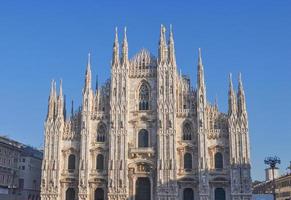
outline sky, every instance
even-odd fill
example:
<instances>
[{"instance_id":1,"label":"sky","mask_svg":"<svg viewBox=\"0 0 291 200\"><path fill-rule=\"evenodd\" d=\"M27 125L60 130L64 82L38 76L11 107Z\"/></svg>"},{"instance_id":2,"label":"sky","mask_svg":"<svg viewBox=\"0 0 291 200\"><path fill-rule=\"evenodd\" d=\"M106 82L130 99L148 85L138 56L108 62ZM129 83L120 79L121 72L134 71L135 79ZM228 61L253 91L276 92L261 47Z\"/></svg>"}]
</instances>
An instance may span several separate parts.
<instances>
[{"instance_id":1,"label":"sky","mask_svg":"<svg viewBox=\"0 0 291 200\"><path fill-rule=\"evenodd\" d=\"M59 86L59 80L63 79L63 89L69 103L73 98L76 104L80 105L86 65L87 54L91 51L92 59L92 72L94 77L98 74L100 85L109 77L115 26L119 29L119 41L123 39L123 29L126 25L129 45L129 57L134 56L141 48L145 48L157 55L160 24L164 24L168 28L172 23L174 34L178 69L192 78L192 86L196 85L197 60L198 48L202 49L203 62L204 66L208 101L213 103L217 96L220 111L227 113L228 73L233 73L235 85L237 88L237 76L241 71L245 90L249 118L252 164L252 173L253 179L264 180L264 157L276 155L282 160L280 167L282 173L286 173L286 168L291 160L291 132L291 1L286 0L276 1L272 0L256 1L162 1L131 1L127 0L119 1L60 0L42 1L29 0L25 1L17 0L1 1L0 12L0 134L40 148L43 146L44 125L47 109L47 104L51 80L56 79Z\"/></svg>"}]
</instances>

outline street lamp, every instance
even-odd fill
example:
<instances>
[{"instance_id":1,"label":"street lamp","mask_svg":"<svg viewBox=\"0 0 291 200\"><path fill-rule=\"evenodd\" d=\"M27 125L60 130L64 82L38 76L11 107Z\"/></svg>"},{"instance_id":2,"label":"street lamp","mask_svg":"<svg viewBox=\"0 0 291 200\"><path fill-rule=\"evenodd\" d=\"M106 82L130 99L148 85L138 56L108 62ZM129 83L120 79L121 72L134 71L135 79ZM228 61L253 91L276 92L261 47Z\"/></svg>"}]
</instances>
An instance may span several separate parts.
<instances>
[{"instance_id":1,"label":"street lamp","mask_svg":"<svg viewBox=\"0 0 291 200\"><path fill-rule=\"evenodd\" d=\"M276 165L281 163L280 158L276 156L272 157L269 157L265 158L264 163L267 165L269 165L272 171L272 191L274 198L274 200L276 200L275 184L274 169L276 169Z\"/></svg>"}]
</instances>

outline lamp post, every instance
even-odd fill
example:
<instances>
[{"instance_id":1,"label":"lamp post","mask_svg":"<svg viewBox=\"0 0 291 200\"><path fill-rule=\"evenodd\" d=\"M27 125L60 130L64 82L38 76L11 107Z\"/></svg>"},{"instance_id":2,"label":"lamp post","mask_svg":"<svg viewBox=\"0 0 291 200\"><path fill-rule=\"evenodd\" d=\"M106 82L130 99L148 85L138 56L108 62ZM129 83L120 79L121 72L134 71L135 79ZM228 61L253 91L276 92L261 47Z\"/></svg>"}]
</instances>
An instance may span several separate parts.
<instances>
[{"instance_id":1,"label":"lamp post","mask_svg":"<svg viewBox=\"0 0 291 200\"><path fill-rule=\"evenodd\" d=\"M272 157L269 157L265 158L264 163L267 165L269 165L272 171L272 191L274 199L275 200L276 200L275 184L274 170L276 167L276 165L281 163L280 158L276 156Z\"/></svg>"}]
</instances>

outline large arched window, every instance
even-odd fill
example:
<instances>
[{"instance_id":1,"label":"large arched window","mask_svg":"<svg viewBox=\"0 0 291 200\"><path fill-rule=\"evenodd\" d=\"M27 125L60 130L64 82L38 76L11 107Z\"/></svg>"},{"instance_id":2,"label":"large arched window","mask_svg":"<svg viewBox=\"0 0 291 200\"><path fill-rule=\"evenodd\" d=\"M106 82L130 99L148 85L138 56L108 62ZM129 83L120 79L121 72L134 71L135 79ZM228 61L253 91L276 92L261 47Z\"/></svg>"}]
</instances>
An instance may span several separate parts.
<instances>
[{"instance_id":1,"label":"large arched window","mask_svg":"<svg viewBox=\"0 0 291 200\"><path fill-rule=\"evenodd\" d=\"M99 123L97 131L97 142L105 142L106 132L106 127L104 123Z\"/></svg>"},{"instance_id":2,"label":"large arched window","mask_svg":"<svg viewBox=\"0 0 291 200\"><path fill-rule=\"evenodd\" d=\"M148 147L149 145L149 135L147 130L143 129L139 131L138 136L138 147Z\"/></svg>"},{"instance_id":3,"label":"large arched window","mask_svg":"<svg viewBox=\"0 0 291 200\"><path fill-rule=\"evenodd\" d=\"M68 188L66 191L66 200L75 200L75 192L74 188Z\"/></svg>"},{"instance_id":4,"label":"large arched window","mask_svg":"<svg viewBox=\"0 0 291 200\"><path fill-rule=\"evenodd\" d=\"M192 129L191 128L191 124L187 122L187 123L184 124L183 129L183 140L191 140L192 138L192 133L191 135Z\"/></svg>"},{"instance_id":5,"label":"large arched window","mask_svg":"<svg viewBox=\"0 0 291 200\"><path fill-rule=\"evenodd\" d=\"M222 188L216 188L215 191L215 200L225 200L226 199L225 194L225 190Z\"/></svg>"},{"instance_id":6,"label":"large arched window","mask_svg":"<svg viewBox=\"0 0 291 200\"><path fill-rule=\"evenodd\" d=\"M76 158L74 154L70 154L68 158L68 170L75 170L76 166L75 168L76 161Z\"/></svg>"},{"instance_id":7,"label":"large arched window","mask_svg":"<svg viewBox=\"0 0 291 200\"><path fill-rule=\"evenodd\" d=\"M104 190L101 188L97 188L95 191L95 195L93 196L95 196L94 200L104 200L105 199L104 196Z\"/></svg>"},{"instance_id":8,"label":"large arched window","mask_svg":"<svg viewBox=\"0 0 291 200\"><path fill-rule=\"evenodd\" d=\"M183 192L183 200L194 200L194 196L193 189L191 188L185 188Z\"/></svg>"},{"instance_id":9,"label":"large arched window","mask_svg":"<svg viewBox=\"0 0 291 200\"><path fill-rule=\"evenodd\" d=\"M104 156L102 154L98 154L96 160L96 169L99 170L103 170L104 168Z\"/></svg>"},{"instance_id":10,"label":"large arched window","mask_svg":"<svg viewBox=\"0 0 291 200\"><path fill-rule=\"evenodd\" d=\"M150 91L147 84L146 83L142 83L141 87L140 85L139 94L139 110L149 110L149 105Z\"/></svg>"},{"instance_id":11,"label":"large arched window","mask_svg":"<svg viewBox=\"0 0 291 200\"><path fill-rule=\"evenodd\" d=\"M192 155L189 153L185 153L184 156L184 170L187 171L191 170L192 168Z\"/></svg>"},{"instance_id":12,"label":"large arched window","mask_svg":"<svg viewBox=\"0 0 291 200\"><path fill-rule=\"evenodd\" d=\"M223 169L223 155L219 152L218 151L215 155L215 169Z\"/></svg>"}]
</instances>

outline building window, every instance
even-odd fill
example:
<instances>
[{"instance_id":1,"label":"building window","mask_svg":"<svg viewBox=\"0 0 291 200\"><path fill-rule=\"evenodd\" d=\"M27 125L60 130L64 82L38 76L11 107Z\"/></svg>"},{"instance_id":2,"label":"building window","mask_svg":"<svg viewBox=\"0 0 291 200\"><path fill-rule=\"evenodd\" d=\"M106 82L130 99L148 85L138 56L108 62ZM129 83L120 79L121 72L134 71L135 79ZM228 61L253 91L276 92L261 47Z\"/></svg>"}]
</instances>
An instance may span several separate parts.
<instances>
[{"instance_id":1,"label":"building window","mask_svg":"<svg viewBox=\"0 0 291 200\"><path fill-rule=\"evenodd\" d=\"M102 154L98 154L96 160L96 169L99 170L103 170L104 168L104 156Z\"/></svg>"},{"instance_id":2,"label":"building window","mask_svg":"<svg viewBox=\"0 0 291 200\"><path fill-rule=\"evenodd\" d=\"M76 160L75 155L71 154L70 154L68 158L68 169L71 170L75 170L75 166Z\"/></svg>"},{"instance_id":3,"label":"building window","mask_svg":"<svg viewBox=\"0 0 291 200\"><path fill-rule=\"evenodd\" d=\"M149 110L149 89L146 83L142 83L141 87L140 85L139 94L139 110Z\"/></svg>"},{"instance_id":4,"label":"building window","mask_svg":"<svg viewBox=\"0 0 291 200\"><path fill-rule=\"evenodd\" d=\"M184 167L185 171L190 171L192 168L192 155L189 153L185 153L184 156Z\"/></svg>"},{"instance_id":5,"label":"building window","mask_svg":"<svg viewBox=\"0 0 291 200\"><path fill-rule=\"evenodd\" d=\"M215 155L215 169L223 169L223 155L219 152L218 151Z\"/></svg>"},{"instance_id":6,"label":"building window","mask_svg":"<svg viewBox=\"0 0 291 200\"><path fill-rule=\"evenodd\" d=\"M75 196L75 192L74 188L68 188L66 191L66 200L75 200L76 199Z\"/></svg>"},{"instance_id":7,"label":"building window","mask_svg":"<svg viewBox=\"0 0 291 200\"><path fill-rule=\"evenodd\" d=\"M97 188L95 191L95 196L94 200L104 200L105 199L104 196L104 190L101 188Z\"/></svg>"},{"instance_id":8,"label":"building window","mask_svg":"<svg viewBox=\"0 0 291 200\"><path fill-rule=\"evenodd\" d=\"M215 200L225 200L226 199L225 194L225 190L222 188L216 188L215 191Z\"/></svg>"},{"instance_id":9,"label":"building window","mask_svg":"<svg viewBox=\"0 0 291 200\"><path fill-rule=\"evenodd\" d=\"M183 129L183 140L190 140L192 139L191 135L192 137L191 131L192 133L191 129L192 131L190 123L189 124L188 122L184 124Z\"/></svg>"},{"instance_id":10,"label":"building window","mask_svg":"<svg viewBox=\"0 0 291 200\"><path fill-rule=\"evenodd\" d=\"M148 131L144 129L143 129L139 131L138 136L138 147L148 147L149 145L149 140Z\"/></svg>"},{"instance_id":11,"label":"building window","mask_svg":"<svg viewBox=\"0 0 291 200\"><path fill-rule=\"evenodd\" d=\"M185 188L183 192L183 200L193 200L194 198L194 193L192 188Z\"/></svg>"},{"instance_id":12,"label":"building window","mask_svg":"<svg viewBox=\"0 0 291 200\"><path fill-rule=\"evenodd\" d=\"M106 130L106 125L103 123L99 123L97 131L97 142L105 142Z\"/></svg>"}]
</instances>

